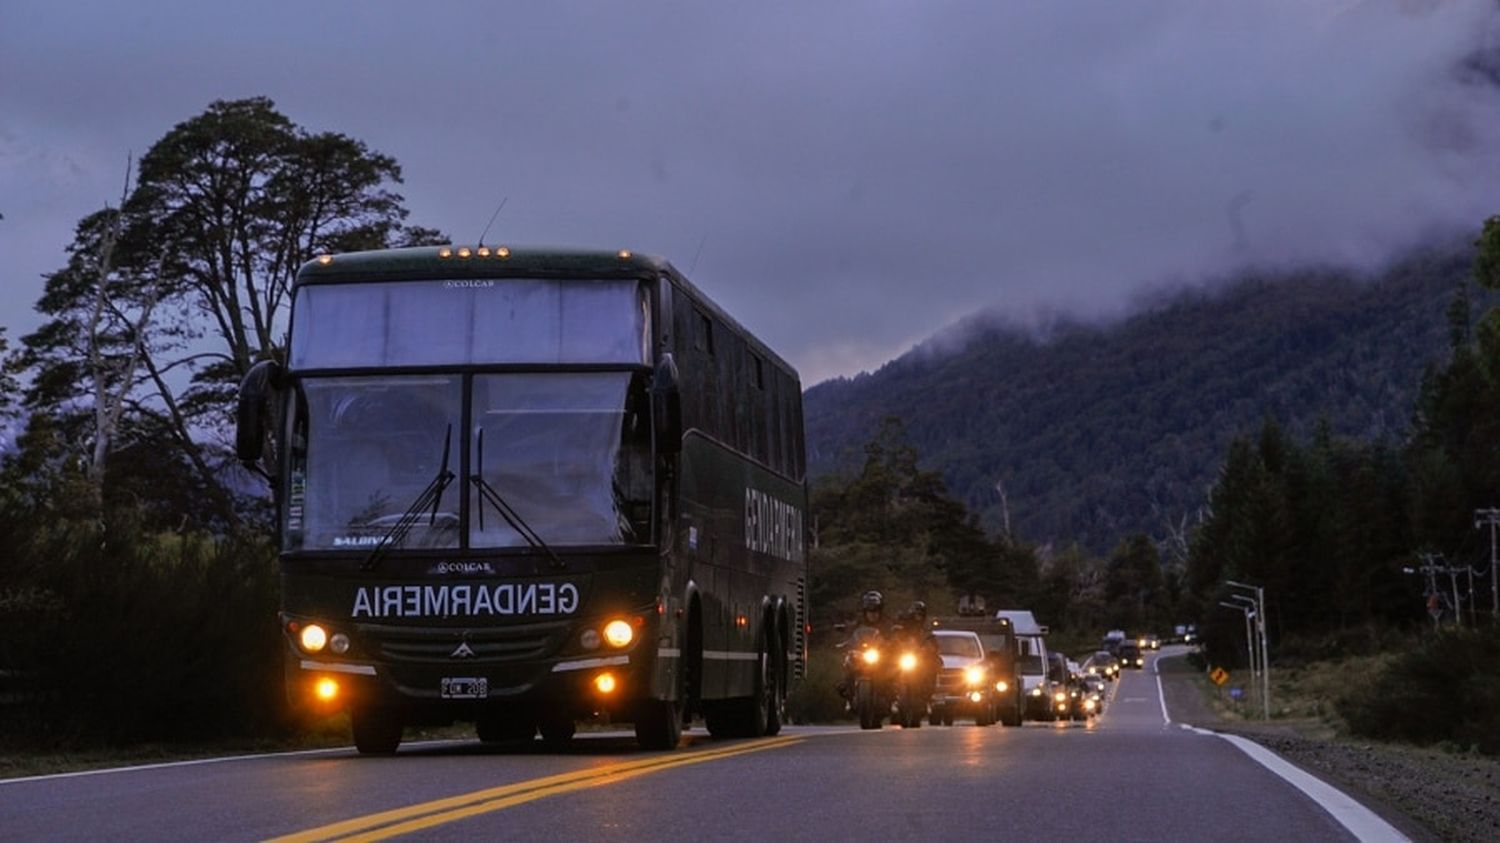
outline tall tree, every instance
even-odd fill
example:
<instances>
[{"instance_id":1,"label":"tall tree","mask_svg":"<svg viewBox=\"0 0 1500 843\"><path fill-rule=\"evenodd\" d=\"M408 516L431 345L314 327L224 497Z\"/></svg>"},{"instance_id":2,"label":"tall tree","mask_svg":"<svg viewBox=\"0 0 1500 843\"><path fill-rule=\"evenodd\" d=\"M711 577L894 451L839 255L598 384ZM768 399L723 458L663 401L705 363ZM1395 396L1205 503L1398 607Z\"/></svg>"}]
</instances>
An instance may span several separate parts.
<instances>
[{"instance_id":1,"label":"tall tree","mask_svg":"<svg viewBox=\"0 0 1500 843\"><path fill-rule=\"evenodd\" d=\"M117 383L130 380L129 410L160 420L137 428L166 431L178 457L196 472L219 518L235 520L235 509L219 471L227 461L213 433L227 421L235 384L255 360L279 355L284 347L290 286L298 266L320 253L437 241L433 230L405 226L404 199L391 188L402 181L395 159L372 151L361 142L338 133L311 133L293 124L266 98L215 102L203 113L174 127L141 158L137 183L120 212L104 210L81 221L67 268L51 276L39 309L52 319L25 340L37 383L27 401L35 408L77 408L80 377L78 348L89 344L106 277L121 293L102 309L104 329L94 340Z\"/></svg>"}]
</instances>

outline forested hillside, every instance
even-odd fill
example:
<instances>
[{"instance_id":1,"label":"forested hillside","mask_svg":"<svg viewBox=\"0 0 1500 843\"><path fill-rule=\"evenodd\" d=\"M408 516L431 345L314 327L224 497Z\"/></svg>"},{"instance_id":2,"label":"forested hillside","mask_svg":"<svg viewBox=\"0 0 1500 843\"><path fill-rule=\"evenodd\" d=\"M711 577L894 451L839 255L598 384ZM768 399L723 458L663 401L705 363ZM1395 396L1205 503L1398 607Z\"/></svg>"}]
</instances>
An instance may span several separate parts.
<instances>
[{"instance_id":1,"label":"forested hillside","mask_svg":"<svg viewBox=\"0 0 1500 843\"><path fill-rule=\"evenodd\" d=\"M860 449L887 416L900 417L925 466L939 470L956 496L978 513L989 530L1001 530L1005 517L996 482L1003 482L1013 535L1038 544L1080 541L1096 552L1106 552L1123 536L1139 531L1166 539L1196 517L1235 434L1255 431L1268 416L1299 437L1325 419L1332 434L1374 439L1404 436L1425 367L1446 360L1449 341L1446 313L1469 274L1473 252L1466 244L1410 257L1374 279L1329 272L1248 276L1212 289L1181 293L1113 325L1058 324L1040 336L982 316L968 321L870 374L818 384L806 393L809 458L816 475L847 471L863 457Z\"/></svg>"}]
</instances>

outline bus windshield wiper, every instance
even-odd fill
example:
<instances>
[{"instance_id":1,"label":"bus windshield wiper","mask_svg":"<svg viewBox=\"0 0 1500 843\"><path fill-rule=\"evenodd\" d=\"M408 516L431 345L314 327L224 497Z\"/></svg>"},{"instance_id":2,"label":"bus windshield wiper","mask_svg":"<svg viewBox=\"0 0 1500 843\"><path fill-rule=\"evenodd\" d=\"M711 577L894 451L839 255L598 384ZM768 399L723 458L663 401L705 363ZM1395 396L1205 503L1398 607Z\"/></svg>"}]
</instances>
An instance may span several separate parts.
<instances>
[{"instance_id":1,"label":"bus windshield wiper","mask_svg":"<svg viewBox=\"0 0 1500 843\"><path fill-rule=\"evenodd\" d=\"M481 500L478 510L479 530L484 532L484 502L488 501L497 511L510 527L517 533L534 549L542 551L549 557L554 568L564 568L565 564L543 540L503 498L495 488L483 478L484 462L483 450L484 432L482 426L477 434L476 453L478 468L469 480L481 494Z\"/></svg>"},{"instance_id":2,"label":"bus windshield wiper","mask_svg":"<svg viewBox=\"0 0 1500 843\"><path fill-rule=\"evenodd\" d=\"M449 424L446 431L439 471L392 527L387 531L361 564L359 570L368 571L375 567L386 549L401 542L423 513L430 505L429 527L434 525L442 495L455 476L449 469L452 424Z\"/></svg>"}]
</instances>

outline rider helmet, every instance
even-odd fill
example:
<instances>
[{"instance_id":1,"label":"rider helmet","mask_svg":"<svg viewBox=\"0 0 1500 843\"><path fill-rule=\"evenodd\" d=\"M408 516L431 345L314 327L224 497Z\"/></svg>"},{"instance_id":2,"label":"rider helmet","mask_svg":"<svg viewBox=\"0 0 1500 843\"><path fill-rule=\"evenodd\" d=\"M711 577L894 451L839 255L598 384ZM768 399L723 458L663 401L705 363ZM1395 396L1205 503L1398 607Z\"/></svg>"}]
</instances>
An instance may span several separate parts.
<instances>
[{"instance_id":1,"label":"rider helmet","mask_svg":"<svg viewBox=\"0 0 1500 843\"><path fill-rule=\"evenodd\" d=\"M883 595L878 590L871 590L864 593L861 598L861 612L883 612Z\"/></svg>"},{"instance_id":2,"label":"rider helmet","mask_svg":"<svg viewBox=\"0 0 1500 843\"><path fill-rule=\"evenodd\" d=\"M913 619L920 621L925 621L927 616L927 608L924 602L919 600L912 603L909 609L909 613Z\"/></svg>"}]
</instances>

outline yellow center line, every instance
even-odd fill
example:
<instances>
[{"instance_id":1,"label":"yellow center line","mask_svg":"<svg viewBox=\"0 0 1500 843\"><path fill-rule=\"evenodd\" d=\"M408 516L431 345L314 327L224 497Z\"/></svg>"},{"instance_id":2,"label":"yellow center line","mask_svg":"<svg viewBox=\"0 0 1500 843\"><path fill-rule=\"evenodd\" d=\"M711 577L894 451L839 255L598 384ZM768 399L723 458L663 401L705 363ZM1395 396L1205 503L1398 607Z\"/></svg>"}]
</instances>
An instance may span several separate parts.
<instances>
[{"instance_id":1,"label":"yellow center line","mask_svg":"<svg viewBox=\"0 0 1500 843\"><path fill-rule=\"evenodd\" d=\"M530 780L362 816L273 839L270 843L312 843L333 840L380 840L563 793L610 784L663 770L771 749L786 747L804 740L799 737L779 737L719 749L682 753L608 765Z\"/></svg>"}]
</instances>

